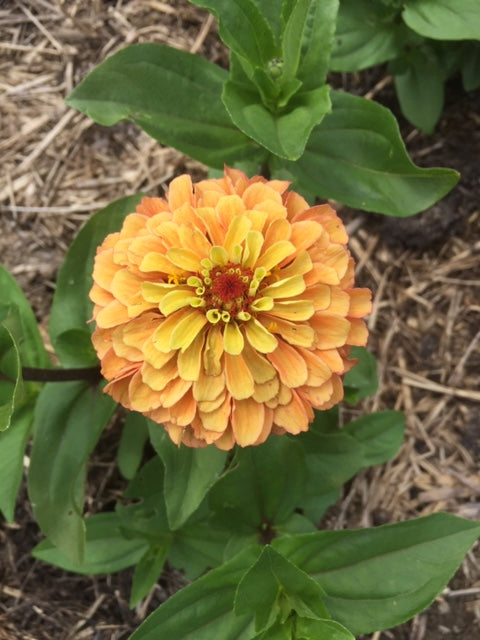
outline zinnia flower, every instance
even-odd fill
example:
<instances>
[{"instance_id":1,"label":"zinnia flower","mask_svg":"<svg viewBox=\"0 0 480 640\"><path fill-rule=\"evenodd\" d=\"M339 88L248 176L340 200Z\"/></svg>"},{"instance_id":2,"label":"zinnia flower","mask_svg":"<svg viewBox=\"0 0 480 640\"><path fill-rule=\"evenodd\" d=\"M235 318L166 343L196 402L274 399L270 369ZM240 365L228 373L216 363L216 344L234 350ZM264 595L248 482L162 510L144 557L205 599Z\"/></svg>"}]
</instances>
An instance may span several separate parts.
<instances>
[{"instance_id":1,"label":"zinnia flower","mask_svg":"<svg viewBox=\"0 0 480 640\"><path fill-rule=\"evenodd\" d=\"M348 359L349 345L366 345L367 329L361 318L371 310L370 290L354 288L354 264L346 245L348 236L335 211L328 205L310 207L298 193L287 190L290 183L259 177L249 179L240 171L226 168L224 178L204 180L194 185L187 174L172 180L166 199L146 197L124 221L121 231L108 235L97 252L90 295L94 305L95 330L92 339L108 383L104 390L122 405L164 425L174 443L197 447L213 444L222 449L263 443L270 434L297 433L307 430L314 416L313 409L326 410L343 399L342 375L355 363Z\"/></svg>"}]
</instances>

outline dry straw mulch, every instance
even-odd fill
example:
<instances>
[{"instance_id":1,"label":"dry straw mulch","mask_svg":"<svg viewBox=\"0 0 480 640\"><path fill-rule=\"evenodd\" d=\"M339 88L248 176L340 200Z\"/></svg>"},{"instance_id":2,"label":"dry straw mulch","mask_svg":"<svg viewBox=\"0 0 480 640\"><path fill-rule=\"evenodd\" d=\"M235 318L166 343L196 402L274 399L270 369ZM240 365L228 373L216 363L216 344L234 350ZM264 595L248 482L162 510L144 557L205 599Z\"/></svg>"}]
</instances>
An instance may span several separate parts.
<instances>
[{"instance_id":1,"label":"dry straw mulch","mask_svg":"<svg viewBox=\"0 0 480 640\"><path fill-rule=\"evenodd\" d=\"M369 320L372 349L379 359L380 391L360 409L345 408L345 418L368 410L401 409L407 414L407 440L395 460L360 474L345 489L343 501L328 513L328 525L337 528L377 525L444 510L471 519L480 519L480 388L480 226L478 158L480 154L479 93L465 97L455 85L448 95L446 111L435 135L429 139L405 125L404 130L415 161L426 166L447 165L462 171L462 183L444 201L414 220L401 222L343 210L352 234L351 248L358 261L357 273L360 286L371 286L375 293L375 309ZM2 263L11 270L31 300L44 335L57 269L75 232L91 213L117 198L137 191L161 194L173 176L188 170L197 178L204 175L205 168L172 149L163 147L126 122L105 130L64 105L64 97L91 68L123 45L148 40L199 53L222 65L227 61L211 17L184 1L135 0L123 1L0 0L0 146L2 157L0 176L0 247ZM21 640L125 639L154 604L163 600L181 584L181 576L169 569L145 604L132 613L127 608L129 572L103 579L73 576L32 561L28 552L40 536L22 493L16 523L0 527L0 639ZM478 550L471 551L450 587L430 610L395 631L374 634L371 640L451 640L473 640L480 636L480 571ZM94 473L104 477L102 494L88 499L108 503L115 483L111 435L94 461ZM354 78L355 90L392 101L387 78L368 86L369 75Z\"/></svg>"}]
</instances>

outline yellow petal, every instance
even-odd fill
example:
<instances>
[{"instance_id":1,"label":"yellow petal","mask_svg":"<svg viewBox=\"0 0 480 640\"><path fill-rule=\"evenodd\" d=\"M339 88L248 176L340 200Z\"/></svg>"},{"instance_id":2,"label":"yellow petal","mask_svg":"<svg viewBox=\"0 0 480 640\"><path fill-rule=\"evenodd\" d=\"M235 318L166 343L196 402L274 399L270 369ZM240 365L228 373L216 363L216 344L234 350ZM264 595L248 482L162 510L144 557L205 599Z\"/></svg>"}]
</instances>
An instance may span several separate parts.
<instances>
[{"instance_id":1,"label":"yellow petal","mask_svg":"<svg viewBox=\"0 0 480 640\"><path fill-rule=\"evenodd\" d=\"M246 342L242 355L254 379L255 383L260 384L267 382L276 376L276 372L274 368L265 357L261 356L258 352L253 349L248 342Z\"/></svg>"},{"instance_id":2,"label":"yellow petal","mask_svg":"<svg viewBox=\"0 0 480 640\"><path fill-rule=\"evenodd\" d=\"M191 304L196 298L192 293L191 289L183 289L176 286L175 290L169 292L163 297L159 305L160 311L166 316L182 308Z\"/></svg>"},{"instance_id":3,"label":"yellow petal","mask_svg":"<svg viewBox=\"0 0 480 640\"><path fill-rule=\"evenodd\" d=\"M252 226L251 221L246 217L238 214L230 223L223 245L232 260L234 246L243 242Z\"/></svg>"},{"instance_id":4,"label":"yellow petal","mask_svg":"<svg viewBox=\"0 0 480 640\"><path fill-rule=\"evenodd\" d=\"M145 299L149 302L155 303L159 303L163 298L166 294L178 287L178 285L170 283L156 282L142 282L142 294Z\"/></svg>"},{"instance_id":5,"label":"yellow petal","mask_svg":"<svg viewBox=\"0 0 480 640\"><path fill-rule=\"evenodd\" d=\"M221 358L224 352L222 331L218 324L210 327L207 334L203 360L203 365L207 375L218 375L221 370Z\"/></svg>"},{"instance_id":6,"label":"yellow petal","mask_svg":"<svg viewBox=\"0 0 480 640\"><path fill-rule=\"evenodd\" d=\"M199 411L201 421L204 428L210 431L219 432L223 432L227 427L230 416L231 408L231 398L229 394L226 394L225 400L220 407L210 412Z\"/></svg>"},{"instance_id":7,"label":"yellow petal","mask_svg":"<svg viewBox=\"0 0 480 640\"><path fill-rule=\"evenodd\" d=\"M273 333L281 335L284 340L293 345L298 346L309 347L313 345L315 337L315 332L307 323L292 322L276 317L271 316L272 326L271 330ZM267 314L265 320L269 317Z\"/></svg>"},{"instance_id":8,"label":"yellow petal","mask_svg":"<svg viewBox=\"0 0 480 640\"><path fill-rule=\"evenodd\" d=\"M150 388L156 391L162 391L172 379L178 375L178 370L176 358L172 357L162 368L157 369L145 362L142 368L142 379Z\"/></svg>"},{"instance_id":9,"label":"yellow petal","mask_svg":"<svg viewBox=\"0 0 480 640\"><path fill-rule=\"evenodd\" d=\"M236 355L241 353L243 349L244 343L244 339L241 331L238 325L235 321L231 321L225 325L223 336L223 343L225 352L232 355Z\"/></svg>"},{"instance_id":10,"label":"yellow petal","mask_svg":"<svg viewBox=\"0 0 480 640\"><path fill-rule=\"evenodd\" d=\"M266 251L261 254L257 261L256 266L259 267L263 267L268 271L279 264L287 257L295 252L295 247L290 241L280 241L267 248Z\"/></svg>"},{"instance_id":11,"label":"yellow petal","mask_svg":"<svg viewBox=\"0 0 480 640\"><path fill-rule=\"evenodd\" d=\"M141 262L139 267L141 271L149 273L152 272L158 272L167 274L174 273L176 270L171 261L167 259L165 255L160 253L155 252L147 253Z\"/></svg>"},{"instance_id":12,"label":"yellow petal","mask_svg":"<svg viewBox=\"0 0 480 640\"><path fill-rule=\"evenodd\" d=\"M267 330L256 318L253 318L245 323L245 330L246 336L252 347L261 353L271 353L277 346L278 342L274 335Z\"/></svg>"},{"instance_id":13,"label":"yellow petal","mask_svg":"<svg viewBox=\"0 0 480 640\"><path fill-rule=\"evenodd\" d=\"M225 353L225 379L227 388L234 399L241 399L251 397L254 391L254 383L252 375L245 361L241 355L235 356Z\"/></svg>"},{"instance_id":14,"label":"yellow petal","mask_svg":"<svg viewBox=\"0 0 480 640\"><path fill-rule=\"evenodd\" d=\"M292 301L285 301L275 302L270 315L289 320L301 322L310 319L314 313L314 306L312 301L308 300L294 300Z\"/></svg>"},{"instance_id":15,"label":"yellow petal","mask_svg":"<svg viewBox=\"0 0 480 640\"><path fill-rule=\"evenodd\" d=\"M201 332L194 340L187 349L178 353L178 368L180 377L186 380L194 381L198 379L200 373L202 352L205 339L205 332Z\"/></svg>"},{"instance_id":16,"label":"yellow petal","mask_svg":"<svg viewBox=\"0 0 480 640\"><path fill-rule=\"evenodd\" d=\"M198 379L193 384L193 394L195 399L199 402L211 402L220 396L225 388L225 380L223 372L219 375L215 376L211 375L206 375L201 369Z\"/></svg>"},{"instance_id":17,"label":"yellow petal","mask_svg":"<svg viewBox=\"0 0 480 640\"><path fill-rule=\"evenodd\" d=\"M185 350L194 340L208 321L204 314L198 311L194 310L183 318L175 327L172 332L170 340L170 348L175 349L180 349Z\"/></svg>"},{"instance_id":18,"label":"yellow petal","mask_svg":"<svg viewBox=\"0 0 480 640\"><path fill-rule=\"evenodd\" d=\"M243 267L253 269L254 265L255 265L263 245L264 239L262 234L258 231L253 230L248 232L246 237L243 258L242 263Z\"/></svg>"},{"instance_id":19,"label":"yellow petal","mask_svg":"<svg viewBox=\"0 0 480 640\"><path fill-rule=\"evenodd\" d=\"M264 403L269 401L276 396L279 390L279 381L277 377L274 378L264 383L260 384L255 384L253 399L260 403Z\"/></svg>"},{"instance_id":20,"label":"yellow petal","mask_svg":"<svg viewBox=\"0 0 480 640\"><path fill-rule=\"evenodd\" d=\"M210 258L214 265L220 265L222 266L228 263L229 257L227 252L223 246L213 246L210 251Z\"/></svg>"},{"instance_id":21,"label":"yellow petal","mask_svg":"<svg viewBox=\"0 0 480 640\"><path fill-rule=\"evenodd\" d=\"M300 275L296 275L291 277L280 280L272 284L261 290L262 296L270 296L274 298L283 298L292 297L302 293L305 289L305 285L303 277Z\"/></svg>"},{"instance_id":22,"label":"yellow petal","mask_svg":"<svg viewBox=\"0 0 480 640\"><path fill-rule=\"evenodd\" d=\"M179 323L192 314L192 310L188 307L188 308L181 309L162 320L161 324L155 330L152 337L153 344L157 350L167 354L169 352L174 348L170 346L170 341L172 333Z\"/></svg>"},{"instance_id":23,"label":"yellow petal","mask_svg":"<svg viewBox=\"0 0 480 640\"><path fill-rule=\"evenodd\" d=\"M167 251L167 258L176 266L185 271L195 272L199 271L201 267L200 262L201 258L197 254L190 250L177 247L173 247Z\"/></svg>"}]
</instances>

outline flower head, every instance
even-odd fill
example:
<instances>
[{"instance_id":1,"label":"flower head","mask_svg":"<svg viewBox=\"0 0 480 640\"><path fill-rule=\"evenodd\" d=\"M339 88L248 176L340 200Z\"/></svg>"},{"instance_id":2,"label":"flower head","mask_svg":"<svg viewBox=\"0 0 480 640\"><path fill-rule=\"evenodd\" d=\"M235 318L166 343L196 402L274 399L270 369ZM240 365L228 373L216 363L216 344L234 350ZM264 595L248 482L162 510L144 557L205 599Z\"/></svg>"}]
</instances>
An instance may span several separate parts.
<instances>
[{"instance_id":1,"label":"flower head","mask_svg":"<svg viewBox=\"0 0 480 640\"><path fill-rule=\"evenodd\" d=\"M365 345L368 333L361 318L371 310L370 291L354 287L353 261L346 246L348 238L343 225L330 205L311 206L284 181L248 178L240 171L226 168L224 178L205 180L193 185L187 174L173 180L166 198L145 198L125 220L121 230L108 236L97 251L91 292L96 326L92 339L108 383L105 389L119 403L163 425L174 442L196 447L212 443L221 449L260 444L271 434L298 433L307 430L315 409L329 409L343 398L342 375L354 364L348 357L350 345Z\"/></svg>"}]
</instances>

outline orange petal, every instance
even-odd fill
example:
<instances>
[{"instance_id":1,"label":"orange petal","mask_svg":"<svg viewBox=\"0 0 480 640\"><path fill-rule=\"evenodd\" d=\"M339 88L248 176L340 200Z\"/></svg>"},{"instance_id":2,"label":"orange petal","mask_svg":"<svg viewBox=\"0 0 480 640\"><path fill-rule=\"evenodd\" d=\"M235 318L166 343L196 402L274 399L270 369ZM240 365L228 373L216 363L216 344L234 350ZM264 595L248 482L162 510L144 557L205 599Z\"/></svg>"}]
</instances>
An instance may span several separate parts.
<instances>
[{"instance_id":1,"label":"orange petal","mask_svg":"<svg viewBox=\"0 0 480 640\"><path fill-rule=\"evenodd\" d=\"M178 208L185 203L193 204L193 188L191 179L189 175L184 174L177 177L171 181L167 196L168 203L172 211Z\"/></svg>"},{"instance_id":2,"label":"orange petal","mask_svg":"<svg viewBox=\"0 0 480 640\"><path fill-rule=\"evenodd\" d=\"M364 346L367 344L368 336L368 330L366 324L362 320L354 318L350 320L351 327L347 338L347 342L349 345L360 346Z\"/></svg>"},{"instance_id":3,"label":"orange petal","mask_svg":"<svg viewBox=\"0 0 480 640\"><path fill-rule=\"evenodd\" d=\"M357 288L348 290L347 292L350 297L350 305L348 313L348 317L361 318L370 313L372 306L371 299L372 295L370 289L363 289Z\"/></svg>"},{"instance_id":4,"label":"orange petal","mask_svg":"<svg viewBox=\"0 0 480 640\"><path fill-rule=\"evenodd\" d=\"M288 433L297 434L307 430L309 422L307 413L304 405L297 393L293 392L290 402L288 404L278 406L274 411L273 421L277 425L284 428Z\"/></svg>"},{"instance_id":5,"label":"orange petal","mask_svg":"<svg viewBox=\"0 0 480 640\"><path fill-rule=\"evenodd\" d=\"M279 340L277 349L274 352L267 355L268 360L273 364L279 375L282 382L288 387L292 388L300 386L306 382L308 373L306 364L299 351L282 340Z\"/></svg>"},{"instance_id":6,"label":"orange petal","mask_svg":"<svg viewBox=\"0 0 480 640\"><path fill-rule=\"evenodd\" d=\"M236 442L241 446L245 446L252 445L258 439L262 432L264 426L265 408L263 404L258 403L254 400L250 398L242 400L234 400L232 412L232 428Z\"/></svg>"},{"instance_id":7,"label":"orange petal","mask_svg":"<svg viewBox=\"0 0 480 640\"><path fill-rule=\"evenodd\" d=\"M231 355L225 352L225 379L227 388L234 399L243 399L252 396L254 389L254 382L253 377L244 359L241 355Z\"/></svg>"},{"instance_id":8,"label":"orange petal","mask_svg":"<svg viewBox=\"0 0 480 640\"><path fill-rule=\"evenodd\" d=\"M350 328L350 324L344 317L326 315L318 311L310 321L311 326L313 327L316 333L315 346L319 349L331 349L346 344Z\"/></svg>"}]
</instances>

